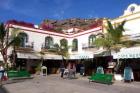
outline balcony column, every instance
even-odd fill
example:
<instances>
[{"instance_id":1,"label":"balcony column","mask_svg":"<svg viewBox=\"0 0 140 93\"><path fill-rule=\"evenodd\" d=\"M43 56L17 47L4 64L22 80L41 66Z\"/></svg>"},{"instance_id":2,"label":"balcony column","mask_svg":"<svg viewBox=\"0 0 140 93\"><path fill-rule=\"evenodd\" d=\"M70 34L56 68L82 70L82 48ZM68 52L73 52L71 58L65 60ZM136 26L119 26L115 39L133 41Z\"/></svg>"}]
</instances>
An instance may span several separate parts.
<instances>
[{"instance_id":1,"label":"balcony column","mask_svg":"<svg viewBox=\"0 0 140 93\"><path fill-rule=\"evenodd\" d=\"M38 43L40 42L34 42L34 50L37 51L41 51L41 48L43 43L42 42Z\"/></svg>"},{"instance_id":2,"label":"balcony column","mask_svg":"<svg viewBox=\"0 0 140 93\"><path fill-rule=\"evenodd\" d=\"M68 48L69 46L68 50L68 54L69 52L71 55L72 51L72 42L71 38L68 42Z\"/></svg>"},{"instance_id":3,"label":"balcony column","mask_svg":"<svg viewBox=\"0 0 140 93\"><path fill-rule=\"evenodd\" d=\"M81 53L82 51L82 40L78 39L78 52Z\"/></svg>"}]
</instances>

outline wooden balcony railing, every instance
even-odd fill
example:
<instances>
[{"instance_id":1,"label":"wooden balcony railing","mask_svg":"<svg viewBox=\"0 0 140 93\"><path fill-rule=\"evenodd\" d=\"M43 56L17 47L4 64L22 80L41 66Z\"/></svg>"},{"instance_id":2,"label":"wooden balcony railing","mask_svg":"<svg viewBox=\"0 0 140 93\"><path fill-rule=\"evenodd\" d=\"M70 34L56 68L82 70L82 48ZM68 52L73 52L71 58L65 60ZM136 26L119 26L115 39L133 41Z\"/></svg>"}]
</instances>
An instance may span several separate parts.
<instances>
[{"instance_id":1,"label":"wooden balcony railing","mask_svg":"<svg viewBox=\"0 0 140 93\"><path fill-rule=\"evenodd\" d=\"M20 46L16 47L16 51L33 51L34 45L34 43L33 42L29 43L29 42L24 45L26 46Z\"/></svg>"},{"instance_id":2,"label":"wooden balcony railing","mask_svg":"<svg viewBox=\"0 0 140 93\"><path fill-rule=\"evenodd\" d=\"M94 44L93 46L89 46L83 47L81 48L85 51L95 51L99 49L100 48L97 48Z\"/></svg>"},{"instance_id":3,"label":"wooden balcony railing","mask_svg":"<svg viewBox=\"0 0 140 93\"><path fill-rule=\"evenodd\" d=\"M53 46L48 46L42 45L41 50L41 51L48 52L53 52L54 48Z\"/></svg>"}]
</instances>

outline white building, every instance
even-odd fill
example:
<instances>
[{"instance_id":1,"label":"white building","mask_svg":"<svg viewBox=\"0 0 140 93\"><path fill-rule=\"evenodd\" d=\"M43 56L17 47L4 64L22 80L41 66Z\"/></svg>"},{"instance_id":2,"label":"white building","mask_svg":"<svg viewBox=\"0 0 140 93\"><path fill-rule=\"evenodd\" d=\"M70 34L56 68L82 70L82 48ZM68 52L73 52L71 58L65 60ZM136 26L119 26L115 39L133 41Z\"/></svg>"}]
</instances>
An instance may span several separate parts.
<instances>
[{"instance_id":1,"label":"white building","mask_svg":"<svg viewBox=\"0 0 140 93\"><path fill-rule=\"evenodd\" d=\"M125 32L123 34L126 38L126 39L135 41L139 41L140 37L140 25L139 27L140 21L140 5L135 4L131 4L131 6L130 4L126 10L124 10L124 14L121 16L120 16L117 18L110 20L113 24L118 24L123 21L126 20L126 22L124 26ZM114 55L115 60L117 58L140 58L140 50L139 52L140 48L139 45L134 45L136 46L131 46L131 48L125 48L125 47L121 49L119 53L115 54Z\"/></svg>"},{"instance_id":2,"label":"white building","mask_svg":"<svg viewBox=\"0 0 140 93\"><path fill-rule=\"evenodd\" d=\"M7 24L9 31L13 31L15 29L13 28L18 28L20 31L20 35L24 36L23 37L23 42L20 47L16 49L17 53L17 57L19 60L20 61L16 63L23 64L30 64L25 66L29 69L31 65L34 68L41 58L43 57L44 60L62 60L62 56L57 54L51 53L47 51L48 49L53 47L53 44L58 43L60 46L60 41L62 40L67 43L69 47L68 52L69 52L69 56L67 59L71 60L86 59L94 58L94 55L97 54L102 53L104 50L101 48L95 48L94 43L95 39L102 35L102 34L106 32L106 26L107 24L106 19L103 19L103 20L102 24L99 25L89 29L84 30L82 29L72 27L68 29L64 29L60 32L58 32L51 30L45 30L35 25L22 22L14 21L16 20L10 21ZM140 21L140 5L134 4L130 4L126 10L124 10L124 15L117 17L119 18L111 19L109 20L114 24L118 24L123 21L126 20L125 28L126 30L123 35L127 35L131 40L136 40L140 39L140 25L139 27ZM114 58L123 58L128 57L134 58L130 55L134 54L135 58L140 58L140 47L135 47L137 48L124 48L118 53L113 54ZM45 53L45 55L40 55L40 51L46 52ZM137 52L129 52L133 50ZM9 54L11 53L9 49ZM122 51L126 50L125 51L125 52Z\"/></svg>"},{"instance_id":3,"label":"white building","mask_svg":"<svg viewBox=\"0 0 140 93\"><path fill-rule=\"evenodd\" d=\"M30 69L31 65L34 69L43 57L43 60L57 60L61 61L62 60L62 56L55 53L52 53L46 50L53 48L53 45L57 43L57 44L61 45L60 41L62 40L62 42L67 42L69 57L68 57L64 59L73 60L86 59L90 59L94 58L94 54L97 54L102 52L104 50L100 48L95 48L95 44L94 46L93 44L96 38L102 35L102 24L86 30L84 30L77 28L72 28L66 29L60 32L58 32L51 30L46 30L40 27L36 26L32 25L34 24L25 23L13 20L11 20L7 22L7 25L10 32L14 31L14 29L18 29L19 31L19 35L23 36L22 37L22 42L20 45L20 47L16 48L17 54L17 64L19 65L23 65L27 67L27 69ZM12 52L12 49L10 48L8 54L9 56ZM42 55L40 54L40 52L44 52L46 54ZM98 20L97 23L98 25Z\"/></svg>"},{"instance_id":4,"label":"white building","mask_svg":"<svg viewBox=\"0 0 140 93\"><path fill-rule=\"evenodd\" d=\"M93 58L93 52L96 52L94 51L89 51L85 49L92 47L93 45L92 43L94 42L95 38L101 34L102 34L102 25L91 29L86 30L82 30L77 28L72 28L65 30L65 32L64 33L60 32L50 31L44 30L40 28L33 27L29 27L23 26L17 24L13 24L12 22L8 24L9 26L10 31L14 31L14 28L18 28L20 31L19 35L20 34L24 36L24 41L21 47L22 48L30 48L32 52L39 53L43 48L48 49L54 46L53 45L53 44L58 43L60 46L60 40L64 39L65 40L67 41L69 48L69 56L71 56L67 59L78 59L83 56L86 56L88 58ZM72 48L74 40L76 43L77 41L77 48L75 49ZM51 57L50 58L46 56L44 59L50 59ZM24 56L20 56L20 53L18 56L22 58L24 58ZM58 57L56 56L55 55L53 59L55 59ZM28 56L32 58L36 56ZM76 57L72 56L74 55L78 57ZM57 59L62 59L61 57ZM18 52L21 53L21 52L22 51ZM28 57L27 54L26 57ZM52 55L51 53L50 55Z\"/></svg>"},{"instance_id":5,"label":"white building","mask_svg":"<svg viewBox=\"0 0 140 93\"><path fill-rule=\"evenodd\" d=\"M126 22L124 26L125 30L125 32L123 34L125 38L123 38L127 40L139 42L140 40L140 5L134 4L130 4L124 11L123 15L122 15L117 18L110 20L113 24L118 24L123 21L126 20ZM123 75L124 67L126 66L130 66L132 68L134 75L134 80L139 81L140 81L140 46L137 42L137 44L131 44L131 46L129 47L124 47L120 49L120 52L116 53L114 53L112 54L114 59L117 59L119 63L118 66L120 63L121 67L122 68L119 68L120 71ZM105 21L104 26L106 23Z\"/></svg>"}]
</instances>

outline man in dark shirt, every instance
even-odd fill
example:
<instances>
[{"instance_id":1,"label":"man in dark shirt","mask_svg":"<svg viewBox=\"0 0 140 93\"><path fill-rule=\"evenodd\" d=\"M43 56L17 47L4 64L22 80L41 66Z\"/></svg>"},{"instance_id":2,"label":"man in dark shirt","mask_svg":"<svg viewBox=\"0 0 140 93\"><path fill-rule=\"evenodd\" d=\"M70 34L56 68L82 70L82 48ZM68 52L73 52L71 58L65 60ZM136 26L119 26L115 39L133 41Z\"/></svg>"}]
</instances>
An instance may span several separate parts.
<instances>
[{"instance_id":1,"label":"man in dark shirt","mask_svg":"<svg viewBox=\"0 0 140 93\"><path fill-rule=\"evenodd\" d=\"M62 65L61 63L60 70L61 74L61 78L63 78L65 68L63 63Z\"/></svg>"}]
</instances>

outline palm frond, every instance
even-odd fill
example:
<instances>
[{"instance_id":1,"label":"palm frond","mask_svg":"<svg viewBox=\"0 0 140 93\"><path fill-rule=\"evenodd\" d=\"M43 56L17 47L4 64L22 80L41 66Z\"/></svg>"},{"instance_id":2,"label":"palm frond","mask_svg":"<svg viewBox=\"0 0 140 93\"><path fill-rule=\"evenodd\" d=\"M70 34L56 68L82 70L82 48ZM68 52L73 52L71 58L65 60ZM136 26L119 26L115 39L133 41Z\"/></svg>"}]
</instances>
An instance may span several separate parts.
<instances>
[{"instance_id":1,"label":"palm frond","mask_svg":"<svg viewBox=\"0 0 140 93\"><path fill-rule=\"evenodd\" d=\"M107 29L109 32L114 30L113 27L113 26L110 21L107 21L108 27L108 29Z\"/></svg>"},{"instance_id":2,"label":"palm frond","mask_svg":"<svg viewBox=\"0 0 140 93\"><path fill-rule=\"evenodd\" d=\"M118 51L122 46L123 48L123 45L121 43L122 38L124 29L123 27L125 23L125 21L124 21L119 25L114 25L113 27L113 23L112 25L110 21L107 21L107 25L108 25L107 29L107 33L103 36L105 37L99 38L98 37L95 41L96 46L99 47L101 46L109 50L109 51L112 50Z\"/></svg>"},{"instance_id":3,"label":"palm frond","mask_svg":"<svg viewBox=\"0 0 140 93\"><path fill-rule=\"evenodd\" d=\"M0 26L0 41L3 42L4 42L4 39L6 35L6 31L3 23L1 23Z\"/></svg>"},{"instance_id":4,"label":"palm frond","mask_svg":"<svg viewBox=\"0 0 140 93\"><path fill-rule=\"evenodd\" d=\"M14 28L11 32L11 34L10 38L13 38L17 36L21 31L20 32L19 28Z\"/></svg>"},{"instance_id":5,"label":"palm frond","mask_svg":"<svg viewBox=\"0 0 140 93\"><path fill-rule=\"evenodd\" d=\"M120 31L125 31L124 26L126 22L126 20L125 20L122 22L121 23L118 27L118 29L122 30Z\"/></svg>"},{"instance_id":6,"label":"palm frond","mask_svg":"<svg viewBox=\"0 0 140 93\"><path fill-rule=\"evenodd\" d=\"M12 45L13 46L19 46L21 41L21 37L19 36L15 36L17 37L13 37L12 40L11 39L7 46L8 47Z\"/></svg>"}]
</instances>

